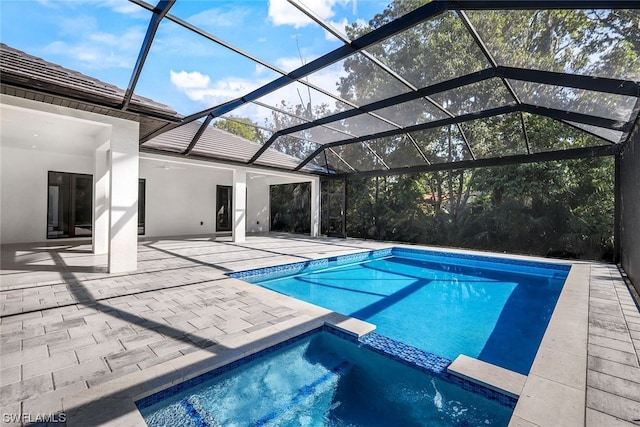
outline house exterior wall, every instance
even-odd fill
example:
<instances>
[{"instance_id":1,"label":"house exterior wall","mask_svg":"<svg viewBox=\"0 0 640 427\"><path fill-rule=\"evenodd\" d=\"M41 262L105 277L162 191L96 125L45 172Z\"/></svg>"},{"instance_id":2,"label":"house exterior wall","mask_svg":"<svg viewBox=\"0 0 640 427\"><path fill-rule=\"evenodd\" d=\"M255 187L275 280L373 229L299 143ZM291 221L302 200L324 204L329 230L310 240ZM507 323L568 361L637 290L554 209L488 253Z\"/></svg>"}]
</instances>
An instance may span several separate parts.
<instances>
[{"instance_id":1,"label":"house exterior wall","mask_svg":"<svg viewBox=\"0 0 640 427\"><path fill-rule=\"evenodd\" d=\"M215 232L216 185L233 186L231 170L218 169L167 163L167 169L158 155L158 161L140 160L140 177L146 180L146 237L207 234ZM46 220L47 216L47 189L48 171L55 171L86 174L94 174L94 158L88 154L57 153L52 151L41 151L28 148L23 149L3 145L0 150L2 215L1 228L2 243L19 243L42 242L47 240ZM296 179L258 176L247 180L247 233L269 232L269 185L295 182Z\"/></svg>"},{"instance_id":2,"label":"house exterior wall","mask_svg":"<svg viewBox=\"0 0 640 427\"><path fill-rule=\"evenodd\" d=\"M258 174L253 177L250 173L247 182L247 232L266 232L270 231L270 186L275 185L301 182L301 179L290 177L264 176ZM310 177L306 180L314 180L318 182L319 189L319 179ZM312 225L312 234L314 234Z\"/></svg>"},{"instance_id":3,"label":"house exterior wall","mask_svg":"<svg viewBox=\"0 0 640 427\"><path fill-rule=\"evenodd\" d=\"M68 153L59 153L28 148L22 149L7 145L7 141L3 141L0 151L1 163L1 193L0 234L2 243L43 242L47 237L47 217L48 171L54 171L87 174L93 174L93 157L88 155L75 155Z\"/></svg>"},{"instance_id":4,"label":"house exterior wall","mask_svg":"<svg viewBox=\"0 0 640 427\"><path fill-rule=\"evenodd\" d=\"M173 158L159 155L143 154L140 160L140 177L146 180L146 224L145 237L156 237L176 235L192 235L217 233L215 222L216 216L216 189L218 185L233 186L233 170L230 166L208 162L187 160L177 161ZM246 232L251 233L269 232L269 189L270 185L298 182L317 178L306 176L285 176L271 175L260 170L247 169L246 189L247 193Z\"/></svg>"},{"instance_id":5,"label":"house exterior wall","mask_svg":"<svg viewBox=\"0 0 640 427\"><path fill-rule=\"evenodd\" d=\"M171 159L156 155L156 161L140 158L139 177L146 180L146 222L145 237L155 237L177 235L191 235L215 233L216 185L233 186L231 170L171 163ZM21 148L3 144L0 149L1 181L1 240L3 244L41 242L47 241L46 219L47 215L47 189L48 171L54 171L87 174L94 174L94 156L87 153L77 154ZM247 181L247 233L269 232L269 189L271 185L295 182L301 179L253 174L249 173Z\"/></svg>"},{"instance_id":6,"label":"house exterior wall","mask_svg":"<svg viewBox=\"0 0 640 427\"><path fill-rule=\"evenodd\" d=\"M215 232L216 185L233 186L234 166L146 153L138 154L137 123L3 95L1 99L3 117L0 129L0 244L47 242L47 212L48 172L53 171L94 175L94 250L98 253L111 253L112 245L118 245L118 235L127 233L135 244L137 240L137 177L145 179L145 237L210 234ZM270 171L262 169L241 168L246 171L247 206L245 230L249 232L269 232L269 185L306 181L315 182L318 189L319 179L308 175ZM34 129L40 125L38 141L34 140ZM115 200L113 192L115 187L119 188ZM137 258L124 254L128 258Z\"/></svg>"},{"instance_id":7,"label":"house exterior wall","mask_svg":"<svg viewBox=\"0 0 640 427\"><path fill-rule=\"evenodd\" d=\"M268 232L270 219L269 216L269 188L272 178L259 175L249 175L247 182L247 232L252 233Z\"/></svg>"},{"instance_id":8,"label":"house exterior wall","mask_svg":"<svg viewBox=\"0 0 640 427\"><path fill-rule=\"evenodd\" d=\"M621 199L620 204L621 209L620 225L620 231L621 264L636 289L640 292L640 124L637 124L631 139L622 150L620 161L620 189Z\"/></svg>"},{"instance_id":9,"label":"house exterior wall","mask_svg":"<svg viewBox=\"0 0 640 427\"><path fill-rule=\"evenodd\" d=\"M164 162L162 156L156 156L154 160L150 160L146 157L140 159L140 177L146 180L146 193L145 198L146 206L145 237L151 237L182 235L210 234L215 232L216 190L217 185L232 186L232 171L181 163Z\"/></svg>"}]
</instances>

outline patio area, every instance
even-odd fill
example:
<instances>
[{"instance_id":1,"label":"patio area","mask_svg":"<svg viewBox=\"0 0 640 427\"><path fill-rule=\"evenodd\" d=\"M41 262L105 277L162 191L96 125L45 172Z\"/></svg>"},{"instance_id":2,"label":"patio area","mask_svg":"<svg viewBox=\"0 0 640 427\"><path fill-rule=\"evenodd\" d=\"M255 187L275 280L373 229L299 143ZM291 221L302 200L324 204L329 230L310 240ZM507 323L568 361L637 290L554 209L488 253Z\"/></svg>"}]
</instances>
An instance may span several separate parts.
<instances>
[{"instance_id":1,"label":"patio area","mask_svg":"<svg viewBox=\"0 0 640 427\"><path fill-rule=\"evenodd\" d=\"M17 425L34 420L40 414L63 413L68 425L98 424L130 425L141 422L140 416L122 403L122 395L130 398L158 390L328 322L359 334L370 330L367 324L225 276L228 272L332 256L399 245L389 243L350 239L315 238L285 234L249 235L245 243L233 243L230 237L180 237L141 241L138 250L138 271L126 274L106 274L106 256L93 256L90 242L56 242L49 245L2 245L1 306L0 404L3 409L3 423ZM570 377L571 387L561 383L538 382L525 385L511 425L557 425L562 418L570 425L610 426L640 425L640 313L616 265L578 262L585 273L581 288L588 297L588 316L578 318L588 335L574 334L579 346L587 347L588 356L568 361L549 353L535 362L534 368L550 363ZM567 407L563 395L568 389L585 403L582 407ZM548 328L545 340L553 341Z\"/></svg>"}]
</instances>

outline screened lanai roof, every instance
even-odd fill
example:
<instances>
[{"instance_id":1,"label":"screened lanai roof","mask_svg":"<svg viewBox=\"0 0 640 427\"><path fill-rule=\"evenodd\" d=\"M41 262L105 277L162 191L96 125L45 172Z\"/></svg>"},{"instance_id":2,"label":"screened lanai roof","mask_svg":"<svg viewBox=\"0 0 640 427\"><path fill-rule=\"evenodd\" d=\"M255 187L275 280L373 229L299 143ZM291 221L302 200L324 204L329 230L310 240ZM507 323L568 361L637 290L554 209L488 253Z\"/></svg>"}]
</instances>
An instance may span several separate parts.
<instances>
[{"instance_id":1,"label":"screened lanai roof","mask_svg":"<svg viewBox=\"0 0 640 427\"><path fill-rule=\"evenodd\" d=\"M636 1L523 1L395 1L368 22L355 22L344 27L326 19L314 7L315 2L290 0L283 6L303 15L329 38L336 40L335 48L310 59L302 57L305 49L294 36L281 40L301 62L275 65L261 58L261 45L242 39L242 29L236 28L233 36L202 19L207 2L164 1L154 4L134 0L130 2L149 15L149 24L120 107L130 109L134 93L143 80L152 78L149 68L159 66L156 35L169 28L191 41L175 57L176 65L201 52L220 51L221 62L209 64L212 68L230 65L260 69L263 77L239 96L231 95L199 111L177 109L180 117L140 137L141 148L194 156L324 174L386 174L614 154L627 139L637 120L640 106L640 4ZM222 122L245 130L256 143L239 151L210 137L212 128ZM279 159L272 150L287 154Z\"/></svg>"}]
</instances>

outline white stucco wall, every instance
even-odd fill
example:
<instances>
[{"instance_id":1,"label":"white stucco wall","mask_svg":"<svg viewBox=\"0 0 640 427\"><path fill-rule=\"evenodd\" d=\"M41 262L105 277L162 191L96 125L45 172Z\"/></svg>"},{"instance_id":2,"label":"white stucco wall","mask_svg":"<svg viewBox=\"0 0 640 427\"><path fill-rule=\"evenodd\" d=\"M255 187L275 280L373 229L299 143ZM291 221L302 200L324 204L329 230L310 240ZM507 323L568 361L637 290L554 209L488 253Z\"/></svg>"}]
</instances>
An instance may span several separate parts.
<instances>
[{"instance_id":1,"label":"white stucco wall","mask_svg":"<svg viewBox=\"0 0 640 427\"><path fill-rule=\"evenodd\" d=\"M128 141L133 131L137 135L137 123L66 108L1 95L2 125L0 130L0 243L26 243L47 241L47 193L48 171L89 174L94 175L97 167L96 149L121 140L121 132ZM133 171L146 181L146 237L211 234L215 231L216 185L233 186L233 166L145 153L141 153L137 168L127 167L125 183L118 183L118 177L123 178L122 172L111 178L119 187L118 215L110 219L113 234L125 229L128 236L137 227L137 193L136 176L129 176ZM318 180L306 175L246 168L247 199L246 232L269 232L269 185ZM118 163L122 157L121 153L106 151L98 155L117 156L110 161ZM137 140L133 154L137 157ZM104 253L104 241L101 246Z\"/></svg>"},{"instance_id":2,"label":"white stucco wall","mask_svg":"<svg viewBox=\"0 0 640 427\"><path fill-rule=\"evenodd\" d=\"M230 170L218 169L196 163L192 165L182 162L178 163L169 158L164 158L160 156L143 156L140 160L140 177L146 180L146 221L145 237L151 237L181 235L207 234L215 232L216 185L232 186L232 174Z\"/></svg>"},{"instance_id":3,"label":"white stucco wall","mask_svg":"<svg viewBox=\"0 0 640 427\"><path fill-rule=\"evenodd\" d=\"M269 202L269 187L272 185L294 183L313 179L317 184L319 189L319 179L317 178L294 176L270 176L260 172L253 174L249 174L247 181L247 186L248 200L247 207L248 211L247 218L247 232L268 232L270 219Z\"/></svg>"},{"instance_id":4,"label":"white stucco wall","mask_svg":"<svg viewBox=\"0 0 640 427\"><path fill-rule=\"evenodd\" d=\"M88 155L75 155L67 153L58 153L29 148L21 149L6 145L10 141L3 141L0 151L1 163L1 195L0 238L2 243L37 242L44 242L47 237L47 195L48 171L56 171L87 174L93 174L93 157Z\"/></svg>"},{"instance_id":5,"label":"white stucco wall","mask_svg":"<svg viewBox=\"0 0 640 427\"><path fill-rule=\"evenodd\" d=\"M157 160L140 159L139 173L146 181L146 237L207 234L215 232L216 185L233 185L231 170L189 165L184 163L173 163L171 158L155 156ZM47 240L46 224L47 212L47 171L55 171L88 174L94 174L94 155L83 154L59 153L28 148L23 149L3 144L0 150L1 171L1 243L43 242ZM266 176L260 173L249 173L247 181L247 233L269 232L269 185L297 182L301 178Z\"/></svg>"},{"instance_id":6,"label":"white stucco wall","mask_svg":"<svg viewBox=\"0 0 640 427\"><path fill-rule=\"evenodd\" d=\"M252 233L269 232L269 181L273 178L258 174L254 175L250 174L247 180L247 232Z\"/></svg>"},{"instance_id":7,"label":"white stucco wall","mask_svg":"<svg viewBox=\"0 0 640 427\"><path fill-rule=\"evenodd\" d=\"M216 185L233 186L233 174L230 166L208 162L194 161L187 159L181 160L171 157L142 153L140 161L140 178L146 179L146 222L145 237L156 237L178 235L191 235L215 233ZM299 175L278 176L259 170L247 169L247 198L246 231L250 233L269 232L269 185L298 182L311 178Z\"/></svg>"}]
</instances>

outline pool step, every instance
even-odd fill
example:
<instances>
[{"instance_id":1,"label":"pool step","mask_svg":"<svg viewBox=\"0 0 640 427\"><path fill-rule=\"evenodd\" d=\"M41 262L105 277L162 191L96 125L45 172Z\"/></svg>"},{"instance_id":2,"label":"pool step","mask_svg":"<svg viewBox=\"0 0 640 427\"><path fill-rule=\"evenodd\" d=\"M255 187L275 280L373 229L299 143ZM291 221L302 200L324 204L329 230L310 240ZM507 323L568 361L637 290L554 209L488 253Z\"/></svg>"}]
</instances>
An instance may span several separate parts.
<instances>
[{"instance_id":1,"label":"pool step","mask_svg":"<svg viewBox=\"0 0 640 427\"><path fill-rule=\"evenodd\" d=\"M517 399L522 391L527 376L489 363L461 354L450 364L447 370L450 374L460 377L511 397Z\"/></svg>"},{"instance_id":2,"label":"pool step","mask_svg":"<svg viewBox=\"0 0 640 427\"><path fill-rule=\"evenodd\" d=\"M263 426L276 420L297 407L304 400L314 395L318 392L318 388L329 381L341 376L348 371L351 366L349 362L343 360L341 363L332 368L324 375L311 383L300 388L290 401L278 408L276 408L261 418L251 424L253 426Z\"/></svg>"},{"instance_id":3,"label":"pool step","mask_svg":"<svg viewBox=\"0 0 640 427\"><path fill-rule=\"evenodd\" d=\"M200 403L196 397L192 396L182 400L180 404L196 427L220 427L220 425L206 410Z\"/></svg>"}]
</instances>

